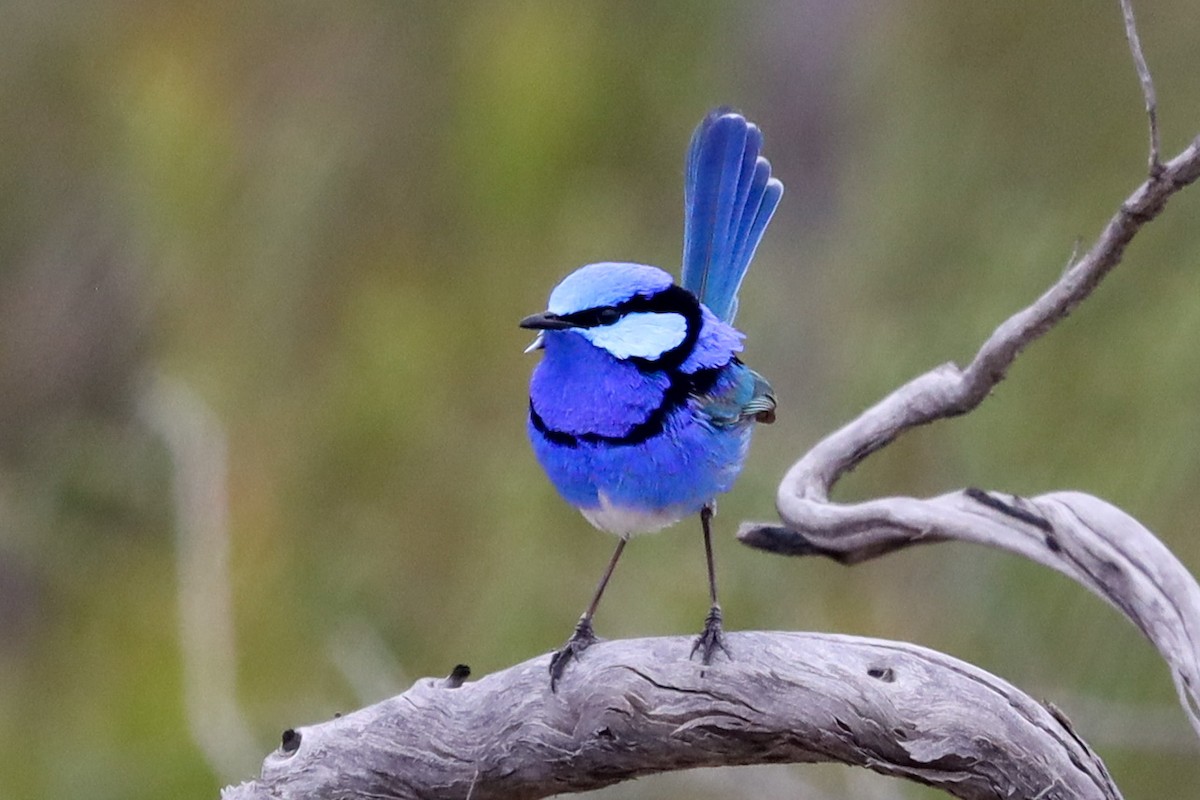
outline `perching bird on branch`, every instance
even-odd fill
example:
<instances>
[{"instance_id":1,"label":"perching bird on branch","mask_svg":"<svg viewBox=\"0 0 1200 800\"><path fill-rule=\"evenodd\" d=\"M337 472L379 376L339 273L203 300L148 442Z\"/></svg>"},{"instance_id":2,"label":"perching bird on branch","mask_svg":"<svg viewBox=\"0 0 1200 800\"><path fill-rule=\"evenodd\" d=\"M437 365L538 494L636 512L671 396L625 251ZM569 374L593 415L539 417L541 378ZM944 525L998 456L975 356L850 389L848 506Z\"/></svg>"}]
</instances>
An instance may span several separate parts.
<instances>
[{"instance_id":1,"label":"perching bird on branch","mask_svg":"<svg viewBox=\"0 0 1200 800\"><path fill-rule=\"evenodd\" d=\"M692 650L708 665L718 648L726 652L713 563L710 524L716 495L730 490L742 467L755 422L773 422L776 402L768 381L738 360L743 334L732 327L740 284L784 189L760 154L762 132L738 113L719 108L706 116L693 135L686 163L684 248L681 285L658 267L606 261L578 268L552 290L546 311L524 318L519 325L539 332L527 351L546 351L531 378L528 432L537 458L562 496L595 527L618 536L620 540L589 604L568 641L552 658L550 669L552 688L569 662L596 641L591 622L606 585L630 536L655 531L697 512L701 518L712 607Z\"/></svg>"}]
</instances>

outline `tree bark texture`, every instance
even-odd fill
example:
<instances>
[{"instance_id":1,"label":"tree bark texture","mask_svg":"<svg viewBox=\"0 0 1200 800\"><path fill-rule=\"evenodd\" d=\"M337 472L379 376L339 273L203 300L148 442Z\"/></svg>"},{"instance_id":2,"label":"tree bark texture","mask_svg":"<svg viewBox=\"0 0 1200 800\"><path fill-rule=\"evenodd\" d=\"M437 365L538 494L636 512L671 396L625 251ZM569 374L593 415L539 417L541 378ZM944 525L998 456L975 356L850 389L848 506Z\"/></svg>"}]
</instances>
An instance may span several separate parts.
<instances>
[{"instance_id":1,"label":"tree bark texture","mask_svg":"<svg viewBox=\"0 0 1200 800\"><path fill-rule=\"evenodd\" d=\"M1102 763L1057 711L1043 706L1003 680L950 656L909 644L838 635L748 632L728 635L734 656L705 667L689 659L691 638L677 637L604 642L591 647L551 693L545 655L453 689L456 679L423 679L402 695L342 717L285 734L285 744L265 760L261 780L225 790L223 800L264 800L268 798L534 798L593 789L639 776L694 767L775 763L840 762L936 786L960 798L1120 798Z\"/></svg>"}]
</instances>

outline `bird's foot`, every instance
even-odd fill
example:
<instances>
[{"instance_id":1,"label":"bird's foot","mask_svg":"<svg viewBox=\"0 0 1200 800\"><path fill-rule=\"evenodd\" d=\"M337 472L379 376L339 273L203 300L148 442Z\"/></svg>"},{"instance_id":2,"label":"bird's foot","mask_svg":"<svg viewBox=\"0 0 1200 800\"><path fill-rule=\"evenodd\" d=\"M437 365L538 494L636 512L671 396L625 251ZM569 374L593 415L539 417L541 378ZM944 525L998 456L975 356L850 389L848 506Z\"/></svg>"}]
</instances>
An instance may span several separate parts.
<instances>
[{"instance_id":1,"label":"bird's foot","mask_svg":"<svg viewBox=\"0 0 1200 800\"><path fill-rule=\"evenodd\" d=\"M726 657L731 659L732 655L725 641L722 623L723 619L721 609L718 604L714 604L706 618L704 628L694 643L689 658L694 657L698 650L701 654L702 664L707 665L711 663L714 655L719 650L725 653Z\"/></svg>"},{"instance_id":2,"label":"bird's foot","mask_svg":"<svg viewBox=\"0 0 1200 800\"><path fill-rule=\"evenodd\" d=\"M550 687L553 693L556 689L556 685L568 664L572 660L578 660L583 651L599 640L594 633L590 619L584 617L578 622L573 633L564 646L553 654L549 665Z\"/></svg>"}]
</instances>

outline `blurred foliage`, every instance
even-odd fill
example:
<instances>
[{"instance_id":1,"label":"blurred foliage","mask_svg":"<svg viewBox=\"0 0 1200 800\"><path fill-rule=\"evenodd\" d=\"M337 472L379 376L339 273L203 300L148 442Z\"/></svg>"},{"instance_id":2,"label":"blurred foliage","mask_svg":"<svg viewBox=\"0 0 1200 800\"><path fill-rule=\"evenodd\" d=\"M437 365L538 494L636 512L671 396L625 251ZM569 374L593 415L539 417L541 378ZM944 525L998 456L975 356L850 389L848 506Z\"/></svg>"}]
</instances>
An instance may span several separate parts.
<instances>
[{"instance_id":1,"label":"blurred foliage","mask_svg":"<svg viewBox=\"0 0 1200 800\"><path fill-rule=\"evenodd\" d=\"M779 425L762 431L739 489L721 503L718 561L731 628L809 628L915 640L974 662L1061 706L1099 750L1129 796L1199 796L1200 763L1164 666L1128 624L1065 579L1001 554L953 545L906 553L854 568L773 558L738 547L729 534L739 519L770 516L777 477L806 446L906 379L944 360L965 360L998 322L1042 291L1144 175L1145 125L1116 5L913 2L609 3L168 2L7 0L0 48L0 440L0 776L6 797L214 797L221 782L250 776L281 730L370 702L465 660L482 675L556 646L567 636L613 545L555 496L523 441L529 358L515 320L540 308L554 281L583 262L622 258L673 267L678 258L682 158L691 128L709 106L731 102L759 121L788 193L744 291L739 322L749 335L748 361L774 381L782 399ZM1200 428L1194 422L1200 387L1200 191L1189 191L1143 234L1095 297L1026 354L979 412L906 435L847 480L844 496L939 492L966 484L1027 493L1074 487L1109 498L1148 524L1193 570L1200 569ZM238 700L260 748L226 775L192 742L183 700L171 459L139 409L151 375L166 374L206 401L225 429ZM706 610L699 531L687 523L631 547L597 620L605 636L697 631ZM1195 48L1200 18L1187 0L1140 4L1143 43L1158 84L1166 154L1200 130ZM837 770L804 767L785 774L835 796L921 792ZM614 788L612 796L729 795L730 784L679 777ZM757 771L758 793L796 795L773 771Z\"/></svg>"}]
</instances>

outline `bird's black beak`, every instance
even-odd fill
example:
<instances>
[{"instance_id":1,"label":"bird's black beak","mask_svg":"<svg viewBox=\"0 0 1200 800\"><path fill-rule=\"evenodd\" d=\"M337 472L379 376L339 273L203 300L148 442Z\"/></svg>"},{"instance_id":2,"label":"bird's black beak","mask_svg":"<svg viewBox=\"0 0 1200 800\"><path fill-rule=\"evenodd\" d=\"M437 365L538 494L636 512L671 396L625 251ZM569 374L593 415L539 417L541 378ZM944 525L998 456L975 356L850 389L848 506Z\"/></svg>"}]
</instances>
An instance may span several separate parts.
<instances>
[{"instance_id":1,"label":"bird's black beak","mask_svg":"<svg viewBox=\"0 0 1200 800\"><path fill-rule=\"evenodd\" d=\"M545 330L556 330L572 328L578 326L550 312L542 312L525 317L520 321L519 326L526 329Z\"/></svg>"}]
</instances>

